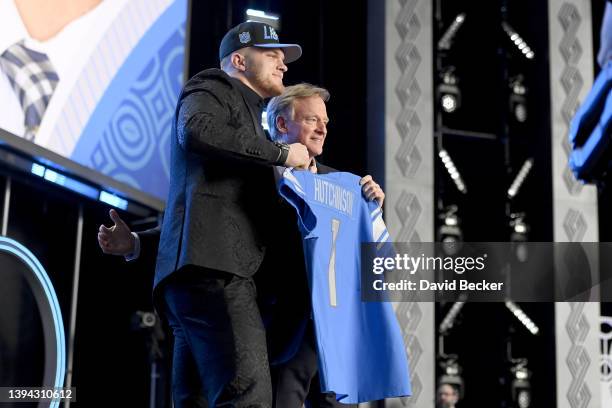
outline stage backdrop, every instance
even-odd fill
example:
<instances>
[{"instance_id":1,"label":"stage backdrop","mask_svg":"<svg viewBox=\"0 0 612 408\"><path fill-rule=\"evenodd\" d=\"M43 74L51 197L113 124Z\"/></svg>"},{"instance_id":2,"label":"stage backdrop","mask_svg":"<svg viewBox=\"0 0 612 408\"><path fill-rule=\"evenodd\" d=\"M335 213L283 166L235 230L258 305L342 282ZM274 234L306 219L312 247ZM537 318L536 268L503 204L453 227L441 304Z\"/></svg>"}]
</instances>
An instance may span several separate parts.
<instances>
[{"instance_id":1,"label":"stage backdrop","mask_svg":"<svg viewBox=\"0 0 612 408\"><path fill-rule=\"evenodd\" d=\"M597 197L595 187L583 185L575 179L568 166L568 156L570 148L567 138L570 121L593 82L593 67L591 13L590 0L549 0L549 50L551 102L551 114L553 173L554 240L560 242L598 241ZM555 303L557 372L557 406L561 408L600 408L599 341L599 303L572 302L574 303ZM591 265L591 270L596 271L598 265Z\"/></svg>"},{"instance_id":2,"label":"stage backdrop","mask_svg":"<svg viewBox=\"0 0 612 408\"><path fill-rule=\"evenodd\" d=\"M372 169L377 179L383 181L386 194L385 207L385 219L393 240L404 242L432 242L434 238L433 118L432 13L433 3L429 0L370 0L368 4L368 124L368 167ZM435 311L433 303L404 302L395 305L398 319L402 328L410 364L413 396L402 400L389 400L385 402L385 407L433 407L435 391Z\"/></svg>"},{"instance_id":3,"label":"stage backdrop","mask_svg":"<svg viewBox=\"0 0 612 408\"><path fill-rule=\"evenodd\" d=\"M612 317L608 316L601 316L601 326L600 341L601 353L602 353L600 365L601 369L601 389L602 393L601 402L601 407L607 407L612 406Z\"/></svg>"},{"instance_id":4,"label":"stage backdrop","mask_svg":"<svg viewBox=\"0 0 612 408\"><path fill-rule=\"evenodd\" d=\"M0 34L0 64L0 94L6 105L0 115L0 127L15 134L163 200L166 199L169 177L169 143L171 120L183 80L187 0L103 0L85 13L73 19L51 38L37 41L26 28L29 14L36 14L36 10L17 9L12 0L5 0L0 9L0 24L7 29ZM40 87L53 86L47 104L36 105L42 119L30 132L24 122L26 107L16 95L21 88L15 82L19 73L6 62L16 55L12 46L18 43L35 51L36 59L45 61L44 75L55 80Z\"/></svg>"}]
</instances>

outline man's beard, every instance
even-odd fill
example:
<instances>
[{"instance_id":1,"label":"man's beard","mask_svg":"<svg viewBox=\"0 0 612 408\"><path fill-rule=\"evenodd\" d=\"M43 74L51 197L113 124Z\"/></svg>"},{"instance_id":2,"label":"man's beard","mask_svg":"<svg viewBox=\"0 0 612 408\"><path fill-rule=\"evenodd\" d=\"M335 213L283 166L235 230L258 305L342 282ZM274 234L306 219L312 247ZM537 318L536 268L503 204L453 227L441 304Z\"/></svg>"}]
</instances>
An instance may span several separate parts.
<instances>
[{"instance_id":1,"label":"man's beard","mask_svg":"<svg viewBox=\"0 0 612 408\"><path fill-rule=\"evenodd\" d=\"M281 81L280 83L274 81L270 76L266 77L261 71L260 67L253 63L247 59L247 75L249 82L263 93L262 97L266 98L280 95L284 90L284 86Z\"/></svg>"}]
</instances>

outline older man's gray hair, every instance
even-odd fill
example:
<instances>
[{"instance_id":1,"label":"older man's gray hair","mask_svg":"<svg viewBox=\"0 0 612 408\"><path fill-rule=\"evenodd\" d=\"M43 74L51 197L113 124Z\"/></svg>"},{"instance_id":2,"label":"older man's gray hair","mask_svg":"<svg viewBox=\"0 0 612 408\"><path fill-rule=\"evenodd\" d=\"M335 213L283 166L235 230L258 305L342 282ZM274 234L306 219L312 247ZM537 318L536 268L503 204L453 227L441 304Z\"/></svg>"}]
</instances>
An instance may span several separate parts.
<instances>
[{"instance_id":1,"label":"older man's gray hair","mask_svg":"<svg viewBox=\"0 0 612 408\"><path fill-rule=\"evenodd\" d=\"M305 83L295 85L286 87L282 94L271 99L267 106L267 119L270 135L273 141L280 141L283 135L276 127L277 118L281 116L287 119L294 120L294 108L293 104L296 99L306 98L314 96L319 96L325 103L330 99L330 94L326 89Z\"/></svg>"}]
</instances>

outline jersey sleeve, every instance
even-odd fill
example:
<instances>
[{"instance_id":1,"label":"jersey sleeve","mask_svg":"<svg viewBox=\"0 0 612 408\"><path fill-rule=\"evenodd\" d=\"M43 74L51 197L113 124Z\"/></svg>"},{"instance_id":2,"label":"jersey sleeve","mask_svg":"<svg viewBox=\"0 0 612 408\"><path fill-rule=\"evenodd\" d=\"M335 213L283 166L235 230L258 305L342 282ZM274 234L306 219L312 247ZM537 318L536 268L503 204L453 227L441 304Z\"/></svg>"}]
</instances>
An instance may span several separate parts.
<instances>
[{"instance_id":1,"label":"jersey sleeve","mask_svg":"<svg viewBox=\"0 0 612 408\"><path fill-rule=\"evenodd\" d=\"M372 228L372 242L381 243L387 242L389 238L389 234L385 224L382 216L383 214L382 208L378 206L375 202L370 202L368 208L370 211L370 217Z\"/></svg>"},{"instance_id":2,"label":"jersey sleeve","mask_svg":"<svg viewBox=\"0 0 612 408\"><path fill-rule=\"evenodd\" d=\"M290 169L286 169L283 174L278 186L279 194L292 206L296 209L299 228L304 236L308 235L316 228L316 218L313 213L308 204L306 190L306 179L300 176L299 172Z\"/></svg>"},{"instance_id":3,"label":"jersey sleeve","mask_svg":"<svg viewBox=\"0 0 612 408\"><path fill-rule=\"evenodd\" d=\"M377 257L395 257L396 251L394 244L390 239L390 235L383 219L383 212L381 207L374 201L372 202L368 202L369 217L371 225L371 242L375 243L375 252Z\"/></svg>"}]
</instances>

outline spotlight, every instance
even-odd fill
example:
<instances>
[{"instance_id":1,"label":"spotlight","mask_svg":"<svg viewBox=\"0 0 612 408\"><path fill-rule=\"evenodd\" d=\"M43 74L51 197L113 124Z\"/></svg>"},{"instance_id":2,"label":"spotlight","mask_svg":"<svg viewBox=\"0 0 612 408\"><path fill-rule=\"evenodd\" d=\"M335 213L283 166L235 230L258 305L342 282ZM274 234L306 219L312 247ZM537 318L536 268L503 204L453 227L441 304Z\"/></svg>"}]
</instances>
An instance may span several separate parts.
<instances>
[{"instance_id":1,"label":"spotlight","mask_svg":"<svg viewBox=\"0 0 612 408\"><path fill-rule=\"evenodd\" d=\"M438 88L441 106L444 112L451 113L457 110L461 104L461 95L458 86L458 80L454 73L455 68L451 66L445 69L441 73L441 78L442 82Z\"/></svg>"},{"instance_id":2,"label":"spotlight","mask_svg":"<svg viewBox=\"0 0 612 408\"><path fill-rule=\"evenodd\" d=\"M136 311L132 316L131 326L132 330L147 329L154 327L157 323L157 318L154 312L140 311Z\"/></svg>"},{"instance_id":3,"label":"spotlight","mask_svg":"<svg viewBox=\"0 0 612 408\"><path fill-rule=\"evenodd\" d=\"M443 108L445 112L450 113L455 111L457 107L457 100L455 95L451 94L444 94L441 99L442 107Z\"/></svg>"},{"instance_id":4,"label":"spotlight","mask_svg":"<svg viewBox=\"0 0 612 408\"><path fill-rule=\"evenodd\" d=\"M259 10L251 9L247 9L245 12L245 21L251 21L264 23L269 25L276 30L280 30L280 17L277 15Z\"/></svg>"},{"instance_id":5,"label":"spotlight","mask_svg":"<svg viewBox=\"0 0 612 408\"><path fill-rule=\"evenodd\" d=\"M531 405L531 387L530 383L531 373L527 367L528 359L517 359L515 365L510 368L512 381L511 382L511 394L514 405L518 408L529 408Z\"/></svg>"},{"instance_id":6,"label":"spotlight","mask_svg":"<svg viewBox=\"0 0 612 408\"><path fill-rule=\"evenodd\" d=\"M525 213L511 213L510 216L510 220L509 225L511 229L511 236L510 240L513 242L524 242L528 241L528 234L530 230L529 226L525 220Z\"/></svg>"},{"instance_id":7,"label":"spotlight","mask_svg":"<svg viewBox=\"0 0 612 408\"><path fill-rule=\"evenodd\" d=\"M441 149L438 154L446 169L449 175L455 184L457 188L460 192L465 194L467 193L467 189L458 170L449 154L445 149Z\"/></svg>"},{"instance_id":8,"label":"spotlight","mask_svg":"<svg viewBox=\"0 0 612 408\"><path fill-rule=\"evenodd\" d=\"M453 327L457 317L464 305L466 301L457 301L452 305L439 327L439 333L446 336Z\"/></svg>"},{"instance_id":9,"label":"spotlight","mask_svg":"<svg viewBox=\"0 0 612 408\"><path fill-rule=\"evenodd\" d=\"M510 240L517 260L522 263L527 262L529 254L528 244L527 244L530 228L525 219L525 213L511 213L509 223L510 231Z\"/></svg>"},{"instance_id":10,"label":"spotlight","mask_svg":"<svg viewBox=\"0 0 612 408\"><path fill-rule=\"evenodd\" d=\"M445 355L438 357L439 362L438 362L441 372L437 382L439 386L446 384L450 385L457 390L460 398L462 398L464 394L464 383L461 376L462 370L457 360L457 355Z\"/></svg>"},{"instance_id":11,"label":"spotlight","mask_svg":"<svg viewBox=\"0 0 612 408\"><path fill-rule=\"evenodd\" d=\"M512 183L507 192L507 196L511 199L515 197L518 193L525 180L529 173L533 165L533 159L529 157L523 164Z\"/></svg>"},{"instance_id":12,"label":"spotlight","mask_svg":"<svg viewBox=\"0 0 612 408\"><path fill-rule=\"evenodd\" d=\"M521 323L531 334L536 335L539 333L539 329L537 325L531 319L517 304L510 300L505 301L505 305L508 309Z\"/></svg>"},{"instance_id":13,"label":"spotlight","mask_svg":"<svg viewBox=\"0 0 612 408\"><path fill-rule=\"evenodd\" d=\"M508 35L509 39L513 42L516 47L522 54L526 58L530 60L534 58L535 54L522 37L506 22L502 22L502 27L504 31Z\"/></svg>"},{"instance_id":14,"label":"spotlight","mask_svg":"<svg viewBox=\"0 0 612 408\"><path fill-rule=\"evenodd\" d=\"M463 24L465 20L466 14L464 13L459 13L455 18L449 27L442 36L438 43L438 50L448 50L452 47L452 42L456 34L459 29Z\"/></svg>"},{"instance_id":15,"label":"spotlight","mask_svg":"<svg viewBox=\"0 0 612 408\"><path fill-rule=\"evenodd\" d=\"M443 222L438 231L439 241L442 242L442 247L445 254L451 256L455 255L460 251L463 238L460 226L460 219L456 213L458 208L455 204L447 207L439 214L439 218L443 220Z\"/></svg>"},{"instance_id":16,"label":"spotlight","mask_svg":"<svg viewBox=\"0 0 612 408\"><path fill-rule=\"evenodd\" d=\"M522 75L519 75L509 80L510 94L509 102L510 104L510 110L515 120L520 123L526 122L528 115L526 93L527 95L527 89L524 83L524 79Z\"/></svg>"},{"instance_id":17,"label":"spotlight","mask_svg":"<svg viewBox=\"0 0 612 408\"><path fill-rule=\"evenodd\" d=\"M460 370L458 366L459 365L454 362L450 363L448 363L445 367L445 375L450 376L457 376L460 374Z\"/></svg>"},{"instance_id":18,"label":"spotlight","mask_svg":"<svg viewBox=\"0 0 612 408\"><path fill-rule=\"evenodd\" d=\"M525 105L520 103L518 103L514 105L514 114L517 121L522 123L526 121L527 117L527 111Z\"/></svg>"}]
</instances>

